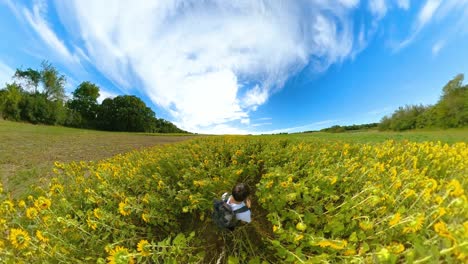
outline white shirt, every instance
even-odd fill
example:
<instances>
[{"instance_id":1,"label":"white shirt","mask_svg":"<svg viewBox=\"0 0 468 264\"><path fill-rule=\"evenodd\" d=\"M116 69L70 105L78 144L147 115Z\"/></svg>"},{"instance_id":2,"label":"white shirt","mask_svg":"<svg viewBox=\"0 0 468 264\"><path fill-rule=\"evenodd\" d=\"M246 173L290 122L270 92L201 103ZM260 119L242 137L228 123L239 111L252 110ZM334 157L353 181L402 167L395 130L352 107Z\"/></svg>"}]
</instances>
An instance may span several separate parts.
<instances>
[{"instance_id":1,"label":"white shirt","mask_svg":"<svg viewBox=\"0 0 468 264\"><path fill-rule=\"evenodd\" d=\"M251 213L250 208L248 211L236 214L236 218L239 220L249 223L251 222ZM227 203L232 209L234 211L243 207L246 206L244 202L240 203L241 204L230 203L231 199L232 196L230 196L227 202ZM234 198L233 199L234 201Z\"/></svg>"}]
</instances>

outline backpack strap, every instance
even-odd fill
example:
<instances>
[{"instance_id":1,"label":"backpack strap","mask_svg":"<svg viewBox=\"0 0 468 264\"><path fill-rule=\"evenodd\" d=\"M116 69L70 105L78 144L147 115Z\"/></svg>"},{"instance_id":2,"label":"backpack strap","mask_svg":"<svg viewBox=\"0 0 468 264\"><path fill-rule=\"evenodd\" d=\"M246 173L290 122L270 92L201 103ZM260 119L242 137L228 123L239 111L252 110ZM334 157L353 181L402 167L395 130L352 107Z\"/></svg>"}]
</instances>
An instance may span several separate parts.
<instances>
[{"instance_id":1,"label":"backpack strap","mask_svg":"<svg viewBox=\"0 0 468 264\"><path fill-rule=\"evenodd\" d=\"M240 208L233 211L234 214L242 213L246 212L250 210L247 206L244 206Z\"/></svg>"}]
</instances>

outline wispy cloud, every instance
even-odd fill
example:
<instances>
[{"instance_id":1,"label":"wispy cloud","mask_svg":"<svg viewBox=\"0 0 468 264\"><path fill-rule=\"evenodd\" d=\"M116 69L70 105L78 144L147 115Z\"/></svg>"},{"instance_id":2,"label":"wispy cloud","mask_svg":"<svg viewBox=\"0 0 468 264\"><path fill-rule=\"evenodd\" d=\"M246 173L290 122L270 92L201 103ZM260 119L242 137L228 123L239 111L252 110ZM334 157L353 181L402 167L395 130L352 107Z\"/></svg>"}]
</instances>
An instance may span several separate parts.
<instances>
[{"instance_id":1,"label":"wispy cloud","mask_svg":"<svg viewBox=\"0 0 468 264\"><path fill-rule=\"evenodd\" d=\"M25 8L23 9L23 13L26 20L35 31L42 40L55 52L59 55L58 58L63 59L66 64L79 64L79 57L71 52L69 50L64 43L55 33L50 27L47 22L45 18L46 3L41 1L36 1L33 6L32 10Z\"/></svg>"},{"instance_id":2,"label":"wispy cloud","mask_svg":"<svg viewBox=\"0 0 468 264\"><path fill-rule=\"evenodd\" d=\"M272 125L272 123L270 122L264 122L262 123L256 123L251 125L252 127L256 127L268 125Z\"/></svg>"},{"instance_id":3,"label":"wispy cloud","mask_svg":"<svg viewBox=\"0 0 468 264\"><path fill-rule=\"evenodd\" d=\"M396 2L398 7L402 9L407 10L410 8L410 0L397 0Z\"/></svg>"},{"instance_id":4,"label":"wispy cloud","mask_svg":"<svg viewBox=\"0 0 468 264\"><path fill-rule=\"evenodd\" d=\"M286 133L290 133L308 131L316 130L321 129L334 123L338 122L338 120L322 120L324 121L320 121L309 124L298 126L286 128L272 130L266 131L258 132L255 134L267 134Z\"/></svg>"},{"instance_id":5,"label":"wispy cloud","mask_svg":"<svg viewBox=\"0 0 468 264\"><path fill-rule=\"evenodd\" d=\"M371 12L379 18L380 18L384 17L387 12L387 10L388 8L385 0L369 0L369 8Z\"/></svg>"},{"instance_id":6,"label":"wispy cloud","mask_svg":"<svg viewBox=\"0 0 468 264\"><path fill-rule=\"evenodd\" d=\"M99 1L63 1L56 5L60 18L74 18L61 20L65 28L77 29L73 34L79 34L83 43L81 47L93 65L112 81L131 90L133 83L142 83L141 92L146 93L153 102L167 110L182 128L192 131L206 131L208 127L229 131L228 126L234 122L245 125L250 113L266 102L272 93L281 89L287 79L309 64L315 71L324 71L332 64L341 62L350 57L355 45L351 12L360 2L356 0L321 1L302 0L289 2L277 1L177 1L121 2L112 5ZM253 85L243 85L246 80ZM60 46L60 42L52 41L55 45Z\"/></svg>"},{"instance_id":7,"label":"wispy cloud","mask_svg":"<svg viewBox=\"0 0 468 264\"><path fill-rule=\"evenodd\" d=\"M0 62L0 89L2 89L6 83L11 82L12 78L13 75L15 71L10 67L1 61Z\"/></svg>"},{"instance_id":8,"label":"wispy cloud","mask_svg":"<svg viewBox=\"0 0 468 264\"><path fill-rule=\"evenodd\" d=\"M398 51L406 47L414 41L416 37L421 31L433 18L435 13L441 4L441 0L427 0L420 10L416 19L413 24L412 29L409 36L397 45L395 51Z\"/></svg>"},{"instance_id":9,"label":"wispy cloud","mask_svg":"<svg viewBox=\"0 0 468 264\"><path fill-rule=\"evenodd\" d=\"M433 56L437 56L440 51L445 45L445 40L440 40L436 42L432 47L432 52Z\"/></svg>"}]
</instances>

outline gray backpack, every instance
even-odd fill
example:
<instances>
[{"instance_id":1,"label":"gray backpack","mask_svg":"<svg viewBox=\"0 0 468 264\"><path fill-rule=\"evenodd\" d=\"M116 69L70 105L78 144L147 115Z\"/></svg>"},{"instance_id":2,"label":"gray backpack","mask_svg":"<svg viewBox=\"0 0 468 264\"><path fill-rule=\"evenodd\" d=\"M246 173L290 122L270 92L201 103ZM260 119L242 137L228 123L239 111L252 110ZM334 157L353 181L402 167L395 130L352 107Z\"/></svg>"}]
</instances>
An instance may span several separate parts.
<instances>
[{"instance_id":1,"label":"gray backpack","mask_svg":"<svg viewBox=\"0 0 468 264\"><path fill-rule=\"evenodd\" d=\"M232 209L227 203L227 199L220 200L216 199L214 201L214 207L212 217L213 221L219 228L224 229L234 230L235 226L236 226L238 221L236 218L236 214L245 212L249 210L249 207L244 206L236 210L232 210Z\"/></svg>"}]
</instances>

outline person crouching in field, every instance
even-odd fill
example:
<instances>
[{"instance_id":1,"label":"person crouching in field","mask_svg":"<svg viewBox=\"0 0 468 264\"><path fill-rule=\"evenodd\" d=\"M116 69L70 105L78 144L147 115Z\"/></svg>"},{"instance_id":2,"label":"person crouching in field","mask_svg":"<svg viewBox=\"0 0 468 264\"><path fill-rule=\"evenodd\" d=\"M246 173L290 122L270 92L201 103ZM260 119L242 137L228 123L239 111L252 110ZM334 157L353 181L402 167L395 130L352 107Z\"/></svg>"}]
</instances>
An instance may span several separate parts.
<instances>
[{"instance_id":1,"label":"person crouching in field","mask_svg":"<svg viewBox=\"0 0 468 264\"><path fill-rule=\"evenodd\" d=\"M251 210L250 212L251 202L249 197L250 193L250 189L245 183L239 183L233 187L231 196L227 197L228 193L223 194L222 199L227 201L226 203L230 206L233 212L241 209L246 208L248 209L241 210L244 212L237 211L236 215L236 219L247 223L251 223Z\"/></svg>"},{"instance_id":2,"label":"person crouching in field","mask_svg":"<svg viewBox=\"0 0 468 264\"><path fill-rule=\"evenodd\" d=\"M231 194L225 193L222 196L222 200L214 200L214 208L212 217L217 226L222 229L227 229L233 231L239 223L251 223L251 212L250 210L251 202L249 198L250 190L248 186L243 183L239 183L233 187Z\"/></svg>"}]
</instances>

